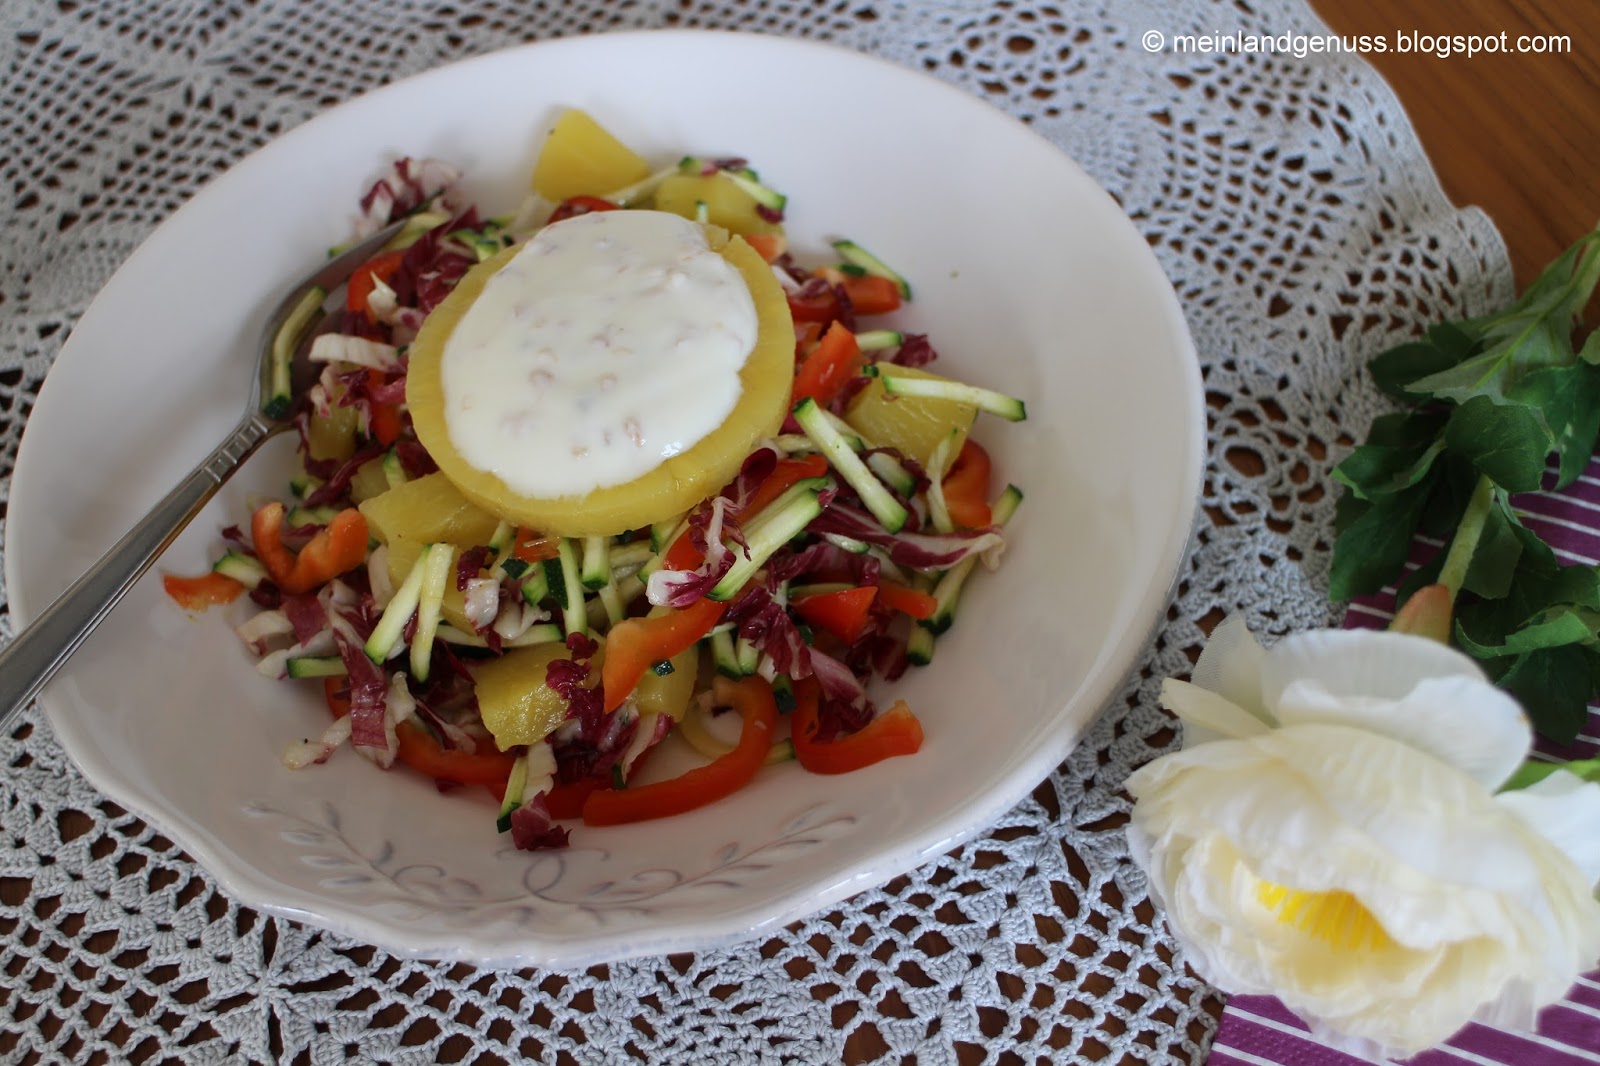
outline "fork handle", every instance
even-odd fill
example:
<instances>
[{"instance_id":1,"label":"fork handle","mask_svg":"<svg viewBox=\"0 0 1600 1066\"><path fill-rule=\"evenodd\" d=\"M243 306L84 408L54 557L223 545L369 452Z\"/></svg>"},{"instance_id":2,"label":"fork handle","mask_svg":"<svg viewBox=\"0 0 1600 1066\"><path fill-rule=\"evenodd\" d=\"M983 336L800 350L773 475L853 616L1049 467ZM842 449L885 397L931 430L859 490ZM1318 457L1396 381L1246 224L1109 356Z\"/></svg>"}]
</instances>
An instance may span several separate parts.
<instances>
[{"instance_id":1,"label":"fork handle","mask_svg":"<svg viewBox=\"0 0 1600 1066\"><path fill-rule=\"evenodd\" d=\"M227 480L266 439L287 425L250 413L208 457L11 642L0 653L0 728L36 695L92 631Z\"/></svg>"}]
</instances>

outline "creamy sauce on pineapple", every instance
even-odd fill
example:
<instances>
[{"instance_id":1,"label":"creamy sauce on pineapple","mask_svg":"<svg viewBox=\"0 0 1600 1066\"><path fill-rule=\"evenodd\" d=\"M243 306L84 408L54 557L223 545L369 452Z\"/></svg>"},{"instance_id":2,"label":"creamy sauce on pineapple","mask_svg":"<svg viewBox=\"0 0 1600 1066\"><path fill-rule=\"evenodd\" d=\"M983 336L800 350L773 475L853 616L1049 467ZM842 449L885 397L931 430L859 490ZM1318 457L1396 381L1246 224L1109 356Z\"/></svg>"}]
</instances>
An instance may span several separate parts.
<instances>
[{"instance_id":1,"label":"creamy sauce on pineapple","mask_svg":"<svg viewBox=\"0 0 1600 1066\"><path fill-rule=\"evenodd\" d=\"M738 271L709 246L701 226L678 216L654 211L618 210L577 216L544 228L488 281L447 340L440 363L448 437L467 463L498 476L511 490L534 497L573 496L631 481L692 446L725 422L742 392L739 372L757 339L758 321L753 298Z\"/></svg>"}]
</instances>

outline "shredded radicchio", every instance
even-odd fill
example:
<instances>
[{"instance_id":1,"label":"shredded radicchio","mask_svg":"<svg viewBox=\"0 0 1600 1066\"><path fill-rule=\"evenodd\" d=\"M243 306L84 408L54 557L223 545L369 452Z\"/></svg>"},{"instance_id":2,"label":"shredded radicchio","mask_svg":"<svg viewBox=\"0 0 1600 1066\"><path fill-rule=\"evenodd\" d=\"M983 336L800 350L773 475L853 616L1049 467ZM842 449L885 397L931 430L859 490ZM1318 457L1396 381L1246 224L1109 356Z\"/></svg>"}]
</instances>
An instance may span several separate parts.
<instances>
[{"instance_id":1,"label":"shredded radicchio","mask_svg":"<svg viewBox=\"0 0 1600 1066\"><path fill-rule=\"evenodd\" d=\"M779 456L778 450L770 444L764 444L746 457L738 474L722 495L729 497L741 513L757 489L774 472Z\"/></svg>"},{"instance_id":2,"label":"shredded radicchio","mask_svg":"<svg viewBox=\"0 0 1600 1066\"><path fill-rule=\"evenodd\" d=\"M881 562L873 555L848 552L826 541L818 540L797 553L784 548L772 556L767 565L768 581L772 585L814 573L847 574L855 585L878 585L881 579Z\"/></svg>"},{"instance_id":3,"label":"shredded radicchio","mask_svg":"<svg viewBox=\"0 0 1600 1066\"><path fill-rule=\"evenodd\" d=\"M477 546L461 552L457 560L455 580L455 586L458 591L466 592L470 582L478 577L479 573L487 563L489 552L487 547Z\"/></svg>"},{"instance_id":4,"label":"shredded radicchio","mask_svg":"<svg viewBox=\"0 0 1600 1066\"><path fill-rule=\"evenodd\" d=\"M515 847L524 850L558 849L568 847L570 831L555 822L549 810L544 792L535 794L510 814L510 829Z\"/></svg>"},{"instance_id":5,"label":"shredded radicchio","mask_svg":"<svg viewBox=\"0 0 1600 1066\"><path fill-rule=\"evenodd\" d=\"M405 398L406 379L402 362L392 369L400 371L397 376L385 376L381 382L375 384L365 369L360 369L338 373L335 378L344 387L339 402L341 406L356 405L363 401L384 404L393 404L403 402Z\"/></svg>"},{"instance_id":6,"label":"shredded radicchio","mask_svg":"<svg viewBox=\"0 0 1600 1066\"><path fill-rule=\"evenodd\" d=\"M890 361L899 365L914 368L922 367L934 361L937 357L937 353L925 334L905 333L900 347L890 356Z\"/></svg>"},{"instance_id":7,"label":"shredded radicchio","mask_svg":"<svg viewBox=\"0 0 1600 1066\"><path fill-rule=\"evenodd\" d=\"M567 706L567 718L577 720L583 733L587 734L597 732L604 715L601 690L585 686L589 673L589 662L599 647L594 641L581 633L569 634L566 644L572 658L559 658L551 661L546 670L546 684L564 700Z\"/></svg>"},{"instance_id":8,"label":"shredded radicchio","mask_svg":"<svg viewBox=\"0 0 1600 1066\"><path fill-rule=\"evenodd\" d=\"M449 234L457 230L475 230L482 226L473 209L429 231L407 249L399 267L389 282L398 303L403 306L414 306L425 314L432 311L455 287L468 270L477 263L477 254L473 250L450 238Z\"/></svg>"},{"instance_id":9,"label":"shredded radicchio","mask_svg":"<svg viewBox=\"0 0 1600 1066\"><path fill-rule=\"evenodd\" d=\"M834 503L806 527L811 532L820 534L833 533L888 548L891 561L906 567L946 569L970 556L982 553L1004 543L996 527L959 531L947 534L900 533L891 535L869 514L842 503Z\"/></svg>"},{"instance_id":10,"label":"shredded radicchio","mask_svg":"<svg viewBox=\"0 0 1600 1066\"><path fill-rule=\"evenodd\" d=\"M420 442L407 438L395 441L393 447L408 477L414 479L436 472L439 468L432 457Z\"/></svg>"},{"instance_id":11,"label":"shredded radicchio","mask_svg":"<svg viewBox=\"0 0 1600 1066\"><path fill-rule=\"evenodd\" d=\"M283 595L281 606L293 629L295 640L298 644L306 644L327 626L327 613L315 595Z\"/></svg>"},{"instance_id":12,"label":"shredded radicchio","mask_svg":"<svg viewBox=\"0 0 1600 1066\"><path fill-rule=\"evenodd\" d=\"M387 680L381 667L371 661L359 643L341 627L335 627L336 646L347 670L350 692L351 742L357 748L372 748L387 752L387 737L385 727Z\"/></svg>"},{"instance_id":13,"label":"shredded radicchio","mask_svg":"<svg viewBox=\"0 0 1600 1066\"><path fill-rule=\"evenodd\" d=\"M379 179L360 201L362 216L356 227L356 236L362 237L375 232L391 221L414 211L445 191L461 177L460 171L448 164L434 159L415 160L407 157L397 161L391 174Z\"/></svg>"},{"instance_id":14,"label":"shredded radicchio","mask_svg":"<svg viewBox=\"0 0 1600 1066\"><path fill-rule=\"evenodd\" d=\"M653 604L685 608L704 598L731 569L736 561L735 553L723 542L730 539L748 553L748 547L733 512L735 508L727 497L720 495L700 504L689 517L689 535L693 544L704 553L704 563L695 571L657 570L647 582L647 599Z\"/></svg>"},{"instance_id":15,"label":"shredded radicchio","mask_svg":"<svg viewBox=\"0 0 1600 1066\"><path fill-rule=\"evenodd\" d=\"M727 617L739 626L739 636L749 641L771 658L774 668L798 680L810 676L812 672L811 650L806 644L798 628L785 608L763 586L753 585L743 593L728 611Z\"/></svg>"}]
</instances>

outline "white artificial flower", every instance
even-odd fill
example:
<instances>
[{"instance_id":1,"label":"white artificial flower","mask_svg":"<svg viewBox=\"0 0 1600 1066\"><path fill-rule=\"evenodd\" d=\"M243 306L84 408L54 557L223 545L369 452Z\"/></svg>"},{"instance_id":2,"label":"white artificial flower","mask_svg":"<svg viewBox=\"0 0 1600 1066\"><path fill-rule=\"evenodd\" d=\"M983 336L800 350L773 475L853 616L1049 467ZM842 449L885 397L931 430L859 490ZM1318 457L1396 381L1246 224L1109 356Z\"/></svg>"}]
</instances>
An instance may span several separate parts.
<instances>
[{"instance_id":1,"label":"white artificial flower","mask_svg":"<svg viewBox=\"0 0 1600 1066\"><path fill-rule=\"evenodd\" d=\"M1229 994L1275 994L1323 1039L1358 1054L1404 1056L1441 1042L1470 1020L1530 1030L1537 1009L1559 998L1600 955L1600 908L1592 892L1600 874L1600 787L1561 770L1525 791L1495 794L1526 757L1533 738L1521 709L1464 654L1425 638L1387 631L1317 631L1291 636L1265 651L1238 617L1221 624L1196 665L1193 683L1167 680L1161 701L1185 723L1185 750L1159 758L1131 775L1127 786L1136 801L1128 833L1132 850L1197 972Z\"/></svg>"}]
</instances>

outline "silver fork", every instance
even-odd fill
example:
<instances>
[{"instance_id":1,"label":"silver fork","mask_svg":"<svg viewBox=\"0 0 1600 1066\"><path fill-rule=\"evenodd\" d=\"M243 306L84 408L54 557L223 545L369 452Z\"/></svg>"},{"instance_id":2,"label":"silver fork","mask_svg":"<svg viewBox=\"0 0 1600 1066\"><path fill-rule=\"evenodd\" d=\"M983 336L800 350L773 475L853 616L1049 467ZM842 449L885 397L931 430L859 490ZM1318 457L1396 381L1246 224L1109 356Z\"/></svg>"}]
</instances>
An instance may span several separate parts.
<instances>
[{"instance_id":1,"label":"silver fork","mask_svg":"<svg viewBox=\"0 0 1600 1066\"><path fill-rule=\"evenodd\" d=\"M267 440L290 427L292 358L299 332L285 344L275 344L286 323L297 314L315 316L329 292L337 288L400 231L404 223L397 221L329 260L290 290L269 316L258 351L258 365L243 418L223 442L0 653L0 727L31 700L243 462Z\"/></svg>"}]
</instances>

